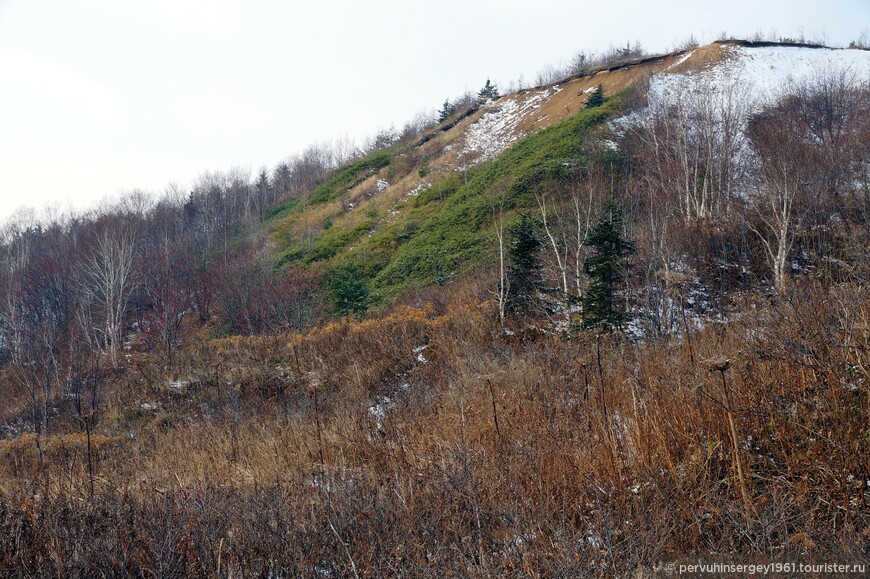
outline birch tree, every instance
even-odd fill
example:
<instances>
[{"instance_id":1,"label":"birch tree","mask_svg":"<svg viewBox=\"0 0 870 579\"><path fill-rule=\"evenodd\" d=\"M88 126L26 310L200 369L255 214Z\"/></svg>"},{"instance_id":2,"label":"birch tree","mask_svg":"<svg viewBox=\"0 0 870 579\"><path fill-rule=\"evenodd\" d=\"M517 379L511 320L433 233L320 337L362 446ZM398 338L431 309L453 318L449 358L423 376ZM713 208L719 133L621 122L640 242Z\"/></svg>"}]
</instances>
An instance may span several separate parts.
<instances>
[{"instance_id":1,"label":"birch tree","mask_svg":"<svg viewBox=\"0 0 870 579\"><path fill-rule=\"evenodd\" d=\"M135 230L130 224L122 223L117 224L107 223L97 232L91 251L80 263L79 281L87 303L91 306L84 315L88 318L88 326L94 334L95 342L108 354L113 367L117 366L119 345L121 344L124 320L130 297L134 288L134 271L137 238Z\"/></svg>"},{"instance_id":2,"label":"birch tree","mask_svg":"<svg viewBox=\"0 0 870 579\"><path fill-rule=\"evenodd\" d=\"M559 235L560 231L554 228L552 213L548 209L548 196L546 190L535 191L535 197L540 211L543 230L547 238L555 260L559 275L561 288L564 296L569 295L568 276L567 272L568 266L568 256L569 250L567 241L563 235ZM557 241L556 236L563 237L561 240Z\"/></svg>"},{"instance_id":3,"label":"birch tree","mask_svg":"<svg viewBox=\"0 0 870 579\"><path fill-rule=\"evenodd\" d=\"M790 252L794 243L796 229L801 219L797 211L798 196L805 193L809 184L812 170L810 145L804 142L804 133L797 115L800 105L798 97L790 96L776 105L768 107L753 118L749 125L748 130L757 159L757 174L755 180L755 193L751 203L752 214L747 221L748 227L757 235L764 247L771 268L776 289L781 292L786 288Z\"/></svg>"},{"instance_id":4,"label":"birch tree","mask_svg":"<svg viewBox=\"0 0 870 579\"><path fill-rule=\"evenodd\" d=\"M566 315L570 321L572 312L570 306L581 304L586 278L583 269L584 259L589 236L593 228L592 217L605 196L609 184L605 183L604 171L596 169L577 176L571 180L567 193L560 195L561 199L551 199L553 187L542 187L534 192L539 211L541 227L545 237L545 243L552 258L549 262L550 268L555 270L562 296L566 304Z\"/></svg>"},{"instance_id":5,"label":"birch tree","mask_svg":"<svg viewBox=\"0 0 870 579\"><path fill-rule=\"evenodd\" d=\"M510 291L510 286L507 265L507 247L506 243L507 229L506 216L508 185L503 181L496 184L488 198L495 230L499 261L499 278L496 296L500 323L504 324L506 314L507 302Z\"/></svg>"}]
</instances>

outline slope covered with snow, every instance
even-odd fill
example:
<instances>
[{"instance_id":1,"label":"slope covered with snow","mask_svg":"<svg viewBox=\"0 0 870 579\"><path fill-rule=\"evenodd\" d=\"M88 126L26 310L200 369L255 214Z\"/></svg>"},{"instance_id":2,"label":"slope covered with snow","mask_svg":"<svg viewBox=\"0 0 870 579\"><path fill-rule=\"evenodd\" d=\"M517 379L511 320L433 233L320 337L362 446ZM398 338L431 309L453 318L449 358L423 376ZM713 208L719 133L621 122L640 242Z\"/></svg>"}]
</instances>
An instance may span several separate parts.
<instances>
[{"instance_id":1,"label":"slope covered with snow","mask_svg":"<svg viewBox=\"0 0 870 579\"><path fill-rule=\"evenodd\" d=\"M468 128L463 149L461 154L463 159L467 158L471 160L471 164L493 159L526 133L520 129L520 124L542 106L547 100L560 91L560 86L556 86L510 95L487 105L486 111Z\"/></svg>"},{"instance_id":2,"label":"slope covered with snow","mask_svg":"<svg viewBox=\"0 0 870 579\"><path fill-rule=\"evenodd\" d=\"M748 154L742 133L751 115L760 108L815 80L836 78L856 87L870 82L870 50L815 48L803 46L748 46L736 44L723 44L717 58L711 62L691 51L669 66L649 76L648 106L611 121L608 126L619 136L634 128L646 126L662 113L671 118L677 117L687 133L711 135L714 140L728 139L731 143L729 149L735 160L746 159Z\"/></svg>"},{"instance_id":3,"label":"slope covered with snow","mask_svg":"<svg viewBox=\"0 0 870 579\"><path fill-rule=\"evenodd\" d=\"M653 75L650 82L650 103L653 108L677 94L698 87L712 94L721 94L733 92L749 100L749 105L754 106L777 99L787 93L791 87L833 73L844 72L856 82L870 82L870 51L860 50L817 48L798 46L770 46L752 47L737 45L725 46L726 55L720 62L699 70L676 73L665 72Z\"/></svg>"}]
</instances>

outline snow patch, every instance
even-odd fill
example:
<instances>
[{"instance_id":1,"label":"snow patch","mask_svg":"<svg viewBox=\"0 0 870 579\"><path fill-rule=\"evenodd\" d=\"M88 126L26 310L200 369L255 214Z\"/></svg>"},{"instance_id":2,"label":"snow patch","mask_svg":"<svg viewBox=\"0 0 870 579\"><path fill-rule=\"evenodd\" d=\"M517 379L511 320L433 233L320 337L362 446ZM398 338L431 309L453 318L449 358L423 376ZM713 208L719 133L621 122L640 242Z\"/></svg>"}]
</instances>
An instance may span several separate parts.
<instances>
[{"instance_id":1,"label":"snow patch","mask_svg":"<svg viewBox=\"0 0 870 579\"><path fill-rule=\"evenodd\" d=\"M675 74L669 73L654 75L650 87L650 103L663 99L690 88L694 78L702 79L701 85L715 93L724 93L736 80L747 90L742 91L754 107L773 101L787 93L790 84L806 81L830 71L846 70L855 75L857 81L870 80L870 51L777 46L767 47L750 47L734 46L726 59L710 68L696 73Z\"/></svg>"},{"instance_id":2,"label":"snow patch","mask_svg":"<svg viewBox=\"0 0 870 579\"><path fill-rule=\"evenodd\" d=\"M384 396L375 398L375 404L369 407L369 413L375 421L378 430L382 430L383 426L382 422L386 415L387 411L395 405L395 402L388 396Z\"/></svg>"},{"instance_id":3,"label":"snow patch","mask_svg":"<svg viewBox=\"0 0 870 579\"><path fill-rule=\"evenodd\" d=\"M677 67L685 62L694 54L695 50L691 50L684 55L676 62L669 66L668 69L669 69Z\"/></svg>"},{"instance_id":4,"label":"snow patch","mask_svg":"<svg viewBox=\"0 0 870 579\"><path fill-rule=\"evenodd\" d=\"M413 353L416 357L417 362L422 363L427 363L428 361L426 357L424 356L423 351L428 348L428 345L424 345L413 348Z\"/></svg>"},{"instance_id":5,"label":"snow patch","mask_svg":"<svg viewBox=\"0 0 870 579\"><path fill-rule=\"evenodd\" d=\"M427 189L431 188L431 183L424 183L422 182L413 189L407 192L405 196L412 197L417 196L421 192Z\"/></svg>"},{"instance_id":6,"label":"snow patch","mask_svg":"<svg viewBox=\"0 0 870 579\"><path fill-rule=\"evenodd\" d=\"M506 97L490 105L477 121L472 124L467 131L465 145L461 153L462 158L474 157L474 161L466 161L465 165L476 164L494 158L527 133L518 129L520 122L529 117L551 97L563 89L557 85L549 88L540 89L521 95Z\"/></svg>"}]
</instances>

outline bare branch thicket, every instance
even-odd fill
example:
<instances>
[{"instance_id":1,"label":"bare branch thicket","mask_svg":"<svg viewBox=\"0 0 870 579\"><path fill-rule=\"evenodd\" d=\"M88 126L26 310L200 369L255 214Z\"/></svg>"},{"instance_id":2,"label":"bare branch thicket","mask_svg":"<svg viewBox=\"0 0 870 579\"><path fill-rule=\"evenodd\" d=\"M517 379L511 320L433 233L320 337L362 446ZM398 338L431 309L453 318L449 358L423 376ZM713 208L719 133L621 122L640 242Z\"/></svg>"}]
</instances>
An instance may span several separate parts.
<instances>
[{"instance_id":1,"label":"bare branch thicket","mask_svg":"<svg viewBox=\"0 0 870 579\"><path fill-rule=\"evenodd\" d=\"M651 184L666 198L668 193L675 193L684 219L688 223L711 219L730 212L732 198L739 192L745 175L746 143L743 131L751 105L748 90L739 78L732 79L722 90L711 91L703 84L704 80L698 77L670 86L662 86L658 98L652 99L649 114L641 125L642 138L653 157L649 168Z\"/></svg>"},{"instance_id":2,"label":"bare branch thicket","mask_svg":"<svg viewBox=\"0 0 870 579\"><path fill-rule=\"evenodd\" d=\"M838 229L830 216L836 216L848 227L853 218L844 213L844 198L856 200L859 212L867 190L861 186L861 170L870 162L861 140L870 110L867 90L857 84L849 70L821 71L814 77L789 87L785 97L754 115L747 128L757 163L757 170L753 179L754 193L749 203L751 211L747 224L764 246L777 291L784 291L792 266L792 251L798 238L802 238L801 251L814 253L816 267L824 267L834 244L831 237ZM798 229L802 223L809 226Z\"/></svg>"},{"instance_id":3,"label":"bare branch thicket","mask_svg":"<svg viewBox=\"0 0 870 579\"><path fill-rule=\"evenodd\" d=\"M71 273L75 242L73 225L60 221L30 224L25 228L8 228L3 253L2 345L10 361L17 383L29 401L29 413L37 447L42 457L42 439L47 433L55 397L69 387L68 364L71 357L68 332L74 313L74 292Z\"/></svg>"},{"instance_id":4,"label":"bare branch thicket","mask_svg":"<svg viewBox=\"0 0 870 579\"><path fill-rule=\"evenodd\" d=\"M844 257L831 249L839 244L834 239L838 229L830 223L831 215L836 215L842 224L866 222L867 185L862 181L870 161L867 150L865 130L870 120L870 83L858 80L855 70L850 68L819 69L815 76L796 85L793 91L797 98L796 120L806 133L805 138L812 146L808 151L814 168L811 189L803 207L808 227L802 231L802 251L809 254L815 263L814 267L833 272ZM854 233L847 233L849 238L855 239Z\"/></svg>"}]
</instances>

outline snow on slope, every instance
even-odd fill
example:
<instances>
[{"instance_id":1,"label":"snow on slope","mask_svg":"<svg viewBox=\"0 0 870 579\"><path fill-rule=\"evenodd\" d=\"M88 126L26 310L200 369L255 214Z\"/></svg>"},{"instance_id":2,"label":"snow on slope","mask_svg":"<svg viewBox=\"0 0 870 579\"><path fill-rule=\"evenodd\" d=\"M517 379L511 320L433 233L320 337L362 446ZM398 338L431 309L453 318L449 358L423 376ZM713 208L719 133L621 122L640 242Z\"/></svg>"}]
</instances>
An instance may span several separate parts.
<instances>
[{"instance_id":1,"label":"snow on slope","mask_svg":"<svg viewBox=\"0 0 870 579\"><path fill-rule=\"evenodd\" d=\"M462 158L474 159L469 164L475 164L494 158L525 134L518 126L552 96L562 89L557 85L553 87L507 96L491 104L478 120L470 126L466 134L466 140L461 154Z\"/></svg>"},{"instance_id":2,"label":"snow on slope","mask_svg":"<svg viewBox=\"0 0 870 579\"><path fill-rule=\"evenodd\" d=\"M844 70L855 76L856 81L870 81L870 51L786 46L749 47L733 45L728 47L730 52L727 58L711 67L696 73L661 73L653 76L650 85L650 102L653 107L660 100L687 88L696 83L715 93L721 93L727 90L735 83L739 83L744 94L749 94L754 100L753 106L783 96L791 84L802 82L827 73Z\"/></svg>"},{"instance_id":3,"label":"snow on slope","mask_svg":"<svg viewBox=\"0 0 870 579\"><path fill-rule=\"evenodd\" d=\"M753 47L726 45L726 58L700 70L673 73L667 71L687 61L690 53L664 71L651 76L649 86L649 106L611 121L608 126L619 136L629 129L643 125L651 119L651 112L661 111L678 104L685 106L688 114L705 109L712 115L715 133L726 131L725 124L742 131L749 116L765 104L781 98L794 86L827 75L845 72L857 83L870 82L870 50L814 48L795 46L773 46ZM747 154L741 146L733 153L738 157Z\"/></svg>"},{"instance_id":4,"label":"snow on slope","mask_svg":"<svg viewBox=\"0 0 870 579\"><path fill-rule=\"evenodd\" d=\"M762 104L780 98L792 83L799 83L830 71L848 70L859 81L870 81L870 51L842 49L813 48L798 46L744 46L728 44L722 46L726 58L698 70L691 70L692 63L701 51L689 51L662 71L651 75L649 100L652 111L669 104L682 95L707 94L714 102L735 98L740 101L737 106L732 102L728 107L745 115ZM494 158L527 133L523 128L534 125L535 115L562 88L555 86L508 95L486 106L482 115L468 127L459 157L461 164L466 166ZM645 120L648 111L637 111L626 117L613 121L611 125L618 133ZM691 69L682 73L673 70L687 67ZM594 90L593 86L582 92Z\"/></svg>"}]
</instances>

